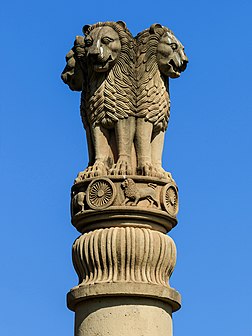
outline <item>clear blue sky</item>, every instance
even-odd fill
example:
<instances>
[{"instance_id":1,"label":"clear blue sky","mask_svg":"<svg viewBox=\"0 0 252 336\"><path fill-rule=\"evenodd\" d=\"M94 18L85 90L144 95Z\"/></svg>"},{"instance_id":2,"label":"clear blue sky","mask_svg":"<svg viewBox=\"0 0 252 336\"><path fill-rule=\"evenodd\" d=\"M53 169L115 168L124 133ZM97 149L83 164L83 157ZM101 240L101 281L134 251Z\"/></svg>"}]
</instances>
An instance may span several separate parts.
<instances>
[{"instance_id":1,"label":"clear blue sky","mask_svg":"<svg viewBox=\"0 0 252 336\"><path fill-rule=\"evenodd\" d=\"M0 239L1 277L0 334L4 336L68 336L73 335L73 313L66 308L65 295L70 288L77 284L77 278L71 263L71 246L78 233L71 225L69 207L70 188L77 173L87 165L85 137L79 114L79 93L72 92L61 82L60 74L65 64L64 57L83 25L108 20L124 20L134 35L156 22L171 28L183 43L190 62L186 71L179 79L171 80L171 118L167 134L163 166L172 173L180 189L180 203L179 224L171 233L178 249L178 259L171 283L182 294L183 304L182 309L174 314L174 336L251 336L252 269L251 176L252 170L251 149L252 97L251 90L252 70L251 18L252 4L250 0L230 1L225 0L199 1L102 1L14 1L5 1L1 8L1 60L0 173L1 194L0 199L1 234Z\"/></svg>"}]
</instances>

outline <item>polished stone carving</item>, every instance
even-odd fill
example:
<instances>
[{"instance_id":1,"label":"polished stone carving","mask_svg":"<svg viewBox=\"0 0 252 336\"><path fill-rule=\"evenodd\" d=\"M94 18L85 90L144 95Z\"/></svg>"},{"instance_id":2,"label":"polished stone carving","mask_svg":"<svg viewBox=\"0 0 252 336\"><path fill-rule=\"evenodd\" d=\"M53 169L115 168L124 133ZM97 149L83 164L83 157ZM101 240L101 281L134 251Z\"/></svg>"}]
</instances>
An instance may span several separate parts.
<instances>
[{"instance_id":1,"label":"polished stone carving","mask_svg":"<svg viewBox=\"0 0 252 336\"><path fill-rule=\"evenodd\" d=\"M158 24L154 24L148 29L138 34L136 38L137 45L136 66L137 91L136 118L136 142L137 164L137 173L141 175L165 177L167 174L161 166L164 137L164 132L166 131L170 114L170 102L168 82L168 77L174 78L179 77L181 72L185 70L188 60L184 52L184 48L174 35L171 30Z\"/></svg>"},{"instance_id":2,"label":"polished stone carving","mask_svg":"<svg viewBox=\"0 0 252 336\"><path fill-rule=\"evenodd\" d=\"M125 227L135 227L152 229L164 233L169 232L177 223L178 200L177 187L173 179L160 179L151 177L135 176L125 178L118 176L111 176L110 178L104 177L89 178L72 186L72 223L79 232L85 233L91 230L116 226ZM133 182L129 189L127 186L129 182ZM80 206L76 202L77 194L79 200Z\"/></svg>"},{"instance_id":3,"label":"polished stone carving","mask_svg":"<svg viewBox=\"0 0 252 336\"><path fill-rule=\"evenodd\" d=\"M73 193L72 197L71 206L71 213L73 217L75 214L79 214L84 212L84 208L86 193L81 191L77 192L79 193Z\"/></svg>"},{"instance_id":4,"label":"polished stone carving","mask_svg":"<svg viewBox=\"0 0 252 336\"><path fill-rule=\"evenodd\" d=\"M151 206L155 203L157 207L159 206L159 202L157 196L157 190L156 192L157 185L152 183L148 183L148 186L144 188L139 188L138 190L136 183L130 178L126 178L122 183L122 188L124 189L125 199L123 203L123 205L125 205L131 201L131 205L137 205L139 201L143 199L147 199L150 203L149 206Z\"/></svg>"},{"instance_id":5,"label":"polished stone carving","mask_svg":"<svg viewBox=\"0 0 252 336\"><path fill-rule=\"evenodd\" d=\"M135 282L157 284L169 287L169 279L174 269L176 261L176 248L172 239L168 236L153 230L145 229L138 229L126 227L127 228L118 228L102 229L87 233L79 237L75 242L73 246L73 263L76 271L79 277L79 286L98 283L125 282Z\"/></svg>"},{"instance_id":6,"label":"polished stone carving","mask_svg":"<svg viewBox=\"0 0 252 336\"><path fill-rule=\"evenodd\" d=\"M62 79L69 85L72 90L82 91L81 106L81 114L83 123L86 131L89 153L89 167L83 172L79 174L77 181L90 177L110 174L117 175L132 174L131 157L132 147L135 128L135 100L134 69L135 60L134 39L123 22L105 22L89 26L84 26L83 31L86 38L78 36L75 41L75 45L67 56L67 65L62 74Z\"/></svg>"},{"instance_id":7,"label":"polished stone carving","mask_svg":"<svg viewBox=\"0 0 252 336\"><path fill-rule=\"evenodd\" d=\"M92 181L88 187L87 192L87 202L88 206L92 209L100 209L100 210L110 206L113 202L115 197L115 187L112 181L106 178L101 178L103 179L97 179Z\"/></svg>"},{"instance_id":8,"label":"polished stone carving","mask_svg":"<svg viewBox=\"0 0 252 336\"><path fill-rule=\"evenodd\" d=\"M154 216L162 216L168 224L162 224L166 229L165 233L177 224L176 216L178 211L178 190L174 179L161 179L150 177L133 176L129 177L110 176L110 178L104 177L89 178L73 185L71 205L72 211L72 223L78 227L80 222L84 221L85 225L89 225L89 221L92 222L92 214L94 211L94 218L99 222L97 218L97 211L105 210L118 212L124 217L128 212L127 208L131 207L137 210L146 209ZM133 218L136 215L131 212ZM84 230L80 229L81 233ZM158 220L163 223L161 219Z\"/></svg>"},{"instance_id":9,"label":"polished stone carving","mask_svg":"<svg viewBox=\"0 0 252 336\"><path fill-rule=\"evenodd\" d=\"M171 30L158 24L153 25L133 38L123 22L102 22L89 26L84 26L83 31L85 36L77 36L73 47L66 57L67 64L62 74L62 79L73 90L82 91L81 106L81 115L86 132L89 154L89 167L78 175L76 183L90 177L110 175L132 175L136 174L161 178L169 178L169 174L162 167L162 157L164 134L167 127L170 114L170 103L168 79L179 77L181 72L185 70L188 60L184 52L184 47L175 36Z\"/></svg>"},{"instance_id":10,"label":"polished stone carving","mask_svg":"<svg viewBox=\"0 0 252 336\"><path fill-rule=\"evenodd\" d=\"M166 234L176 226L179 203L177 186L170 173L165 171L162 166L162 155L165 132L169 123L170 109L169 78L177 78L186 68L188 60L184 52L184 47L171 30L159 24L153 24L134 38L121 20L117 22L100 22L83 28L84 36L77 36L73 47L66 57L67 64L62 74L63 81L74 91L81 91L81 117L86 133L89 156L89 166L78 174L71 191L71 215L72 225L82 234L73 244L72 255L74 267L79 278L79 284L70 290L67 297L68 307L75 312L75 336L93 336L106 334L113 336L118 334L118 327L111 334L105 315L98 313L104 308L115 321L125 308L120 306L123 299L138 310L141 317L145 315L146 307L150 307L150 318L161 301L166 310L165 321L163 326L164 334L172 336L171 314L180 308L181 301L180 294L170 286L169 281L176 263L176 249L174 241ZM159 325L164 323L158 318L153 323L148 335L159 336ZM135 329L134 336L141 336L147 332L136 320L132 321ZM92 306L93 311L91 315L96 316L98 329L94 329L93 317L90 319L88 309ZM144 299L146 303L145 308L141 307L139 301ZM140 323L145 326L145 316ZM117 312L113 316L111 309ZM121 316L124 321L126 314Z\"/></svg>"},{"instance_id":11,"label":"polished stone carving","mask_svg":"<svg viewBox=\"0 0 252 336\"><path fill-rule=\"evenodd\" d=\"M178 190L176 185L172 183L169 183L163 188L161 196L161 202L164 208L170 216L176 217L176 216L178 212L179 203L178 202Z\"/></svg>"}]
</instances>

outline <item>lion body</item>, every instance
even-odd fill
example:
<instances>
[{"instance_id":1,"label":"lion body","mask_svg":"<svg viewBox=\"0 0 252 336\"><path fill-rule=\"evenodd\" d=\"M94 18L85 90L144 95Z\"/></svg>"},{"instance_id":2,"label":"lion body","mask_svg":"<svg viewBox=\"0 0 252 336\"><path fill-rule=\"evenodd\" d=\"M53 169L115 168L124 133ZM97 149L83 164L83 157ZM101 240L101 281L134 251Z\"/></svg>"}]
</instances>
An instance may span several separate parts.
<instances>
[{"instance_id":1,"label":"lion body","mask_svg":"<svg viewBox=\"0 0 252 336\"><path fill-rule=\"evenodd\" d=\"M94 71L94 70L87 56L82 60L84 64L84 71L83 92L81 102L81 115L84 120L87 118L92 127L99 125L109 129L114 128L115 123L122 119L126 119L130 116L134 116L135 112L134 101L135 101L134 78L134 64L135 60L134 41L133 37L127 29L114 22L106 22L102 23L98 23L90 26L86 34L90 34L94 30L105 27L110 27L118 33L121 45L120 53L116 62L111 69L104 73Z\"/></svg>"},{"instance_id":2,"label":"lion body","mask_svg":"<svg viewBox=\"0 0 252 336\"><path fill-rule=\"evenodd\" d=\"M184 52L184 48L174 35L171 30L158 24L153 25L139 34L134 38L122 21L116 22L99 22L90 26L84 26L84 36L77 36L74 46L66 56L67 64L62 74L62 79L73 90L82 91L81 100L81 117L86 131L89 155L89 167L78 175L76 182L91 177L105 175L129 175L134 174L166 178L170 176L162 167L162 155L164 140L164 134L168 125L170 114L170 98L168 77L174 78L179 77L181 72L185 70L188 60Z\"/></svg>"},{"instance_id":3,"label":"lion body","mask_svg":"<svg viewBox=\"0 0 252 336\"><path fill-rule=\"evenodd\" d=\"M151 34L149 28L136 36L137 46L137 58L136 67L137 89L137 105L136 112L137 118L143 118L147 121L153 123L153 133L166 130L168 123L170 112L170 102L168 88L168 83L159 71L159 69L156 57L157 49L160 37L159 34Z\"/></svg>"},{"instance_id":4,"label":"lion body","mask_svg":"<svg viewBox=\"0 0 252 336\"><path fill-rule=\"evenodd\" d=\"M159 205L156 189L157 185L148 183L148 187L142 187L138 189L136 183L130 178L126 178L122 184L122 188L124 189L125 199L124 204L126 204L130 201L133 201L132 205L137 205L139 201L143 199L147 199L151 206L154 202L158 207Z\"/></svg>"},{"instance_id":5,"label":"lion body","mask_svg":"<svg viewBox=\"0 0 252 336\"><path fill-rule=\"evenodd\" d=\"M183 46L169 29L158 24L155 24L137 35L136 40L137 45L136 62L137 95L136 114L136 142L137 160L138 164L137 171L138 175L147 175L159 177L169 177L162 167L162 154L164 142L164 134L168 125L170 114L170 98L168 77L174 78L179 77L181 71L184 71L187 62L187 58L183 51Z\"/></svg>"},{"instance_id":6,"label":"lion body","mask_svg":"<svg viewBox=\"0 0 252 336\"><path fill-rule=\"evenodd\" d=\"M76 181L77 182L87 177L111 174L117 175L128 174L132 174L132 164L131 160L134 134L135 130L135 56L134 39L125 25L121 22L99 22L84 29L85 37L77 37L75 44L67 59L68 64L62 75L62 79L69 85L71 89L80 89L80 80L82 93L81 98L81 115L84 126L86 130L89 154L89 166L85 171L80 173Z\"/></svg>"}]
</instances>

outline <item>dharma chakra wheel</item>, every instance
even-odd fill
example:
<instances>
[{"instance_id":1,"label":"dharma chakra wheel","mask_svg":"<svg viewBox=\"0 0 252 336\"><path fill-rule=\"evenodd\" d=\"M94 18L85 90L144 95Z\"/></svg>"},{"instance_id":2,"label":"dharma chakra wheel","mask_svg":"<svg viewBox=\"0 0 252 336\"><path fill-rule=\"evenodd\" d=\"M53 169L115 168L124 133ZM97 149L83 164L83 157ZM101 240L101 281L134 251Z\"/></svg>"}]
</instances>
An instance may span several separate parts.
<instances>
[{"instance_id":1,"label":"dharma chakra wheel","mask_svg":"<svg viewBox=\"0 0 252 336\"><path fill-rule=\"evenodd\" d=\"M176 185L172 183L168 183L163 189L161 195L161 202L163 206L169 215L173 217L176 217L179 208L178 195L178 190Z\"/></svg>"},{"instance_id":2,"label":"dharma chakra wheel","mask_svg":"<svg viewBox=\"0 0 252 336\"><path fill-rule=\"evenodd\" d=\"M100 178L91 182L87 190L87 198L86 198L88 206L92 209L103 209L109 207L113 202L115 198L115 187L113 183L110 179L106 178Z\"/></svg>"}]
</instances>

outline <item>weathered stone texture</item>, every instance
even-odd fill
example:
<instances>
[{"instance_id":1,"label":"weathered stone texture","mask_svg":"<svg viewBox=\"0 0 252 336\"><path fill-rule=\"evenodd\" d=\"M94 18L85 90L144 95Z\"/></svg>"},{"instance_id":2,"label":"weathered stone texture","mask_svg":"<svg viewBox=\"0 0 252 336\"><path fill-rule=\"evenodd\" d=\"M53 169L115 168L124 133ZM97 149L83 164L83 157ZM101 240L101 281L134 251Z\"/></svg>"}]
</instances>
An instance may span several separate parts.
<instances>
[{"instance_id":1,"label":"weathered stone texture","mask_svg":"<svg viewBox=\"0 0 252 336\"><path fill-rule=\"evenodd\" d=\"M176 263L176 250L175 243L167 234L177 223L177 216L179 205L178 188L170 173L162 168L162 156L165 132L169 123L170 107L169 78L177 78L186 68L188 60L184 52L184 47L171 30L159 24L154 24L134 38L123 21L116 22L100 22L83 28L84 36L77 36L73 47L66 56L67 64L62 74L62 79L72 90L81 91L81 117L86 133L89 155L89 165L78 174L71 191L71 211L72 223L81 234L74 242L72 252L74 266L80 282L69 291L67 298L68 307L75 312L75 336L115 336L120 335L127 336L130 331L134 336L149 335L153 336L172 335L172 313L180 308L181 301L180 294L170 286L169 281Z\"/></svg>"},{"instance_id":2,"label":"weathered stone texture","mask_svg":"<svg viewBox=\"0 0 252 336\"><path fill-rule=\"evenodd\" d=\"M101 229L89 232L79 237L75 242L73 246L73 261L75 269L79 277L79 286L99 283L122 282L134 282L158 284L169 287L169 279L175 266L176 260L176 248L172 239L168 236L156 231L131 227L122 228L117 227L113 228Z\"/></svg>"},{"instance_id":3,"label":"weathered stone texture","mask_svg":"<svg viewBox=\"0 0 252 336\"><path fill-rule=\"evenodd\" d=\"M170 113L170 104L168 78L174 78L179 77L181 72L185 70L188 60L184 52L184 47L175 36L171 30L158 24L153 25L139 34L134 39L123 22L101 22L90 26L85 26L83 29L85 36L77 36L73 47L66 57L67 64L62 74L62 79L73 90L82 91L81 106L81 116L86 131L89 153L89 165L77 178L77 182L89 177L109 175L141 175L162 178L169 177L161 166L164 137L164 133L168 124Z\"/></svg>"}]
</instances>

